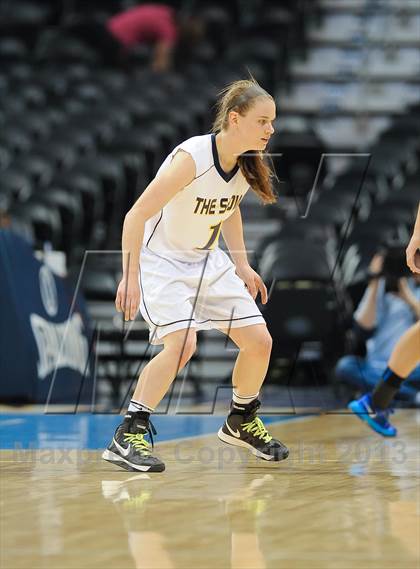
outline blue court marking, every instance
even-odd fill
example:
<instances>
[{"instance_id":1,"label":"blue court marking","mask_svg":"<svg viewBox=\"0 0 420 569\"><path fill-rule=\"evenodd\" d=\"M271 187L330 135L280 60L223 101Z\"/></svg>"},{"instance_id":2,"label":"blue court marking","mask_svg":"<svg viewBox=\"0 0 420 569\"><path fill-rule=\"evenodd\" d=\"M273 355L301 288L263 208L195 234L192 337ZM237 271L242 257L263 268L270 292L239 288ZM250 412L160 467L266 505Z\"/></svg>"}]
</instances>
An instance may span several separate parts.
<instances>
[{"instance_id":1,"label":"blue court marking","mask_svg":"<svg viewBox=\"0 0 420 569\"><path fill-rule=\"evenodd\" d=\"M47 448L68 449L102 449L108 445L115 429L122 419L121 415L111 415L82 413L74 415L60 414L50 414L46 415L32 414L2 413L0 417L0 449L43 449ZM224 421L225 416L199 415L155 415L152 420L158 434L155 438L156 442L160 442L209 434L216 433ZM282 421L289 421L299 418L296 414L295 415L274 416L262 417L266 424Z\"/></svg>"}]
</instances>

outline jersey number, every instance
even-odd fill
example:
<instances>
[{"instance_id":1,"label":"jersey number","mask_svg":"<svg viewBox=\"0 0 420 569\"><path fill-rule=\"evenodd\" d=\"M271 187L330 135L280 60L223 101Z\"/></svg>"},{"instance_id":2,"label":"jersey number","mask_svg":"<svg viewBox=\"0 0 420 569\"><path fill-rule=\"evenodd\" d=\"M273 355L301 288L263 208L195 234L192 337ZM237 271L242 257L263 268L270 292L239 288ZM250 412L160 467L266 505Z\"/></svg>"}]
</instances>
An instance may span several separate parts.
<instances>
[{"instance_id":1,"label":"jersey number","mask_svg":"<svg viewBox=\"0 0 420 569\"><path fill-rule=\"evenodd\" d=\"M219 235L222 223L221 221L219 224L213 226L209 226L212 231L212 233L209 240L205 246L203 247L198 247L198 249L205 250L212 249Z\"/></svg>"}]
</instances>

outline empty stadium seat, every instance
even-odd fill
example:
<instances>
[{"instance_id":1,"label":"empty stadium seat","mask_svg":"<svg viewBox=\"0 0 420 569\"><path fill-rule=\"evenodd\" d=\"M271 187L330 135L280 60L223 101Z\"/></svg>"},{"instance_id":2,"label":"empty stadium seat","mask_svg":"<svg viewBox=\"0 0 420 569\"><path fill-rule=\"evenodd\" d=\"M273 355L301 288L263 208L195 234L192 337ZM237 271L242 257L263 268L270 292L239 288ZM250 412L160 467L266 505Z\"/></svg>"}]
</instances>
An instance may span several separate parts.
<instances>
[{"instance_id":1,"label":"empty stadium seat","mask_svg":"<svg viewBox=\"0 0 420 569\"><path fill-rule=\"evenodd\" d=\"M85 101L93 107L103 102L106 97L105 90L104 88L96 83L88 82L84 82L76 85L71 89L69 94L70 96L80 100Z\"/></svg>"},{"instance_id":2,"label":"empty stadium seat","mask_svg":"<svg viewBox=\"0 0 420 569\"><path fill-rule=\"evenodd\" d=\"M44 115L44 118L39 111L29 111L21 108L9 114L8 118L4 126L6 128L12 128L17 127L29 133L36 140L45 139L51 135L51 126Z\"/></svg>"},{"instance_id":3,"label":"empty stadium seat","mask_svg":"<svg viewBox=\"0 0 420 569\"><path fill-rule=\"evenodd\" d=\"M55 129L55 132L47 139L52 143L67 144L76 149L80 155L86 155L94 152L97 145L94 133L93 133L87 128L81 125L77 126L66 124Z\"/></svg>"},{"instance_id":4,"label":"empty stadium seat","mask_svg":"<svg viewBox=\"0 0 420 569\"><path fill-rule=\"evenodd\" d=\"M25 102L25 106L29 109L45 108L47 101L47 97L42 87L34 83L27 83L20 86L19 90L19 94Z\"/></svg>"},{"instance_id":5,"label":"empty stadium seat","mask_svg":"<svg viewBox=\"0 0 420 569\"><path fill-rule=\"evenodd\" d=\"M13 200L20 201L24 201L28 199L33 192L33 184L29 175L15 167L9 167L1 171L0 178L0 191L5 193L11 196Z\"/></svg>"},{"instance_id":6,"label":"empty stadium seat","mask_svg":"<svg viewBox=\"0 0 420 569\"><path fill-rule=\"evenodd\" d=\"M44 141L36 145L36 149L37 155L49 160L53 160L55 167L60 168L72 167L76 162L78 157L76 149L67 143L56 140L52 142L48 141Z\"/></svg>"},{"instance_id":7,"label":"empty stadium seat","mask_svg":"<svg viewBox=\"0 0 420 569\"><path fill-rule=\"evenodd\" d=\"M100 183L101 191L102 189L101 198L104 207L102 220L106 226L107 238L107 244L115 243L116 235L120 233L118 225L122 218L122 209L125 203L126 195L125 179L123 166L120 160L116 157L109 154L102 154L93 156L85 157L78 162L75 171L83 175L85 174Z\"/></svg>"},{"instance_id":8,"label":"empty stadium seat","mask_svg":"<svg viewBox=\"0 0 420 569\"><path fill-rule=\"evenodd\" d=\"M18 38L14 37L2 37L0 40L0 61L3 66L12 62L25 60L28 54L27 49L25 43Z\"/></svg>"},{"instance_id":9,"label":"empty stadium seat","mask_svg":"<svg viewBox=\"0 0 420 569\"><path fill-rule=\"evenodd\" d=\"M225 56L227 60L237 65L243 65L245 61L247 63L255 61L259 63L264 67L266 72L265 80L266 88L273 93L277 84L281 81L283 68L281 58L279 58L279 52L277 42L271 39L262 37L258 39L248 38L245 37L232 44L227 51Z\"/></svg>"},{"instance_id":10,"label":"empty stadium seat","mask_svg":"<svg viewBox=\"0 0 420 569\"><path fill-rule=\"evenodd\" d=\"M324 190L319 196L316 202L320 208L324 205L328 207L336 206L340 208L344 206L344 207L353 218L353 220L366 220L371 211L371 199L369 195L363 192L358 192L359 188L349 188L347 192L337 183L329 190Z\"/></svg>"},{"instance_id":11,"label":"empty stadium seat","mask_svg":"<svg viewBox=\"0 0 420 569\"><path fill-rule=\"evenodd\" d=\"M83 224L82 229L79 235L74 235L74 242L75 246L86 248L97 248L104 243L106 229L103 222L104 212L104 205L102 197L102 189L101 182L96 175L79 172L74 168L68 170L64 170L55 175L51 183L51 187L63 189L70 193L79 195L82 203L82 216Z\"/></svg>"},{"instance_id":12,"label":"empty stadium seat","mask_svg":"<svg viewBox=\"0 0 420 569\"><path fill-rule=\"evenodd\" d=\"M334 260L329 258L324 246L306 241L289 239L282 242L277 242L267 246L260 263L260 273L264 281L271 290L270 299L264 310L264 316L274 340L273 353L278 356L293 358L304 342L319 342L322 346L323 356L338 354L343 345L344 336L351 308L351 304L338 280L333 279Z\"/></svg>"},{"instance_id":13,"label":"empty stadium seat","mask_svg":"<svg viewBox=\"0 0 420 569\"><path fill-rule=\"evenodd\" d=\"M90 116L88 111L81 112L83 113L73 115L71 121L71 125L73 129L79 128L86 132L90 132L94 136L96 145L98 146L102 143L105 143L112 140L115 130L112 120L109 118L103 118L103 120L98 120L95 115Z\"/></svg>"},{"instance_id":14,"label":"empty stadium seat","mask_svg":"<svg viewBox=\"0 0 420 569\"><path fill-rule=\"evenodd\" d=\"M146 187L149 181L148 174L149 168L147 164L147 159L145 153L125 145L124 139L115 139L104 148L106 150L119 159L124 168L126 193L124 200L120 203L121 209L121 215L129 210L137 198Z\"/></svg>"},{"instance_id":15,"label":"empty stadium seat","mask_svg":"<svg viewBox=\"0 0 420 569\"><path fill-rule=\"evenodd\" d=\"M15 204L11 209L11 213L24 218L32 224L35 238L35 248L42 249L46 243L50 243L54 249L59 249L62 242L62 226L60 216L57 210L51 204L45 202L40 198L33 196L23 203Z\"/></svg>"},{"instance_id":16,"label":"empty stadium seat","mask_svg":"<svg viewBox=\"0 0 420 569\"><path fill-rule=\"evenodd\" d=\"M47 158L39 154L34 153L23 155L16 158L11 165L13 168L26 174L30 177L34 185L42 186L46 186L51 182L55 169L53 160L51 157Z\"/></svg>"},{"instance_id":17,"label":"empty stadium seat","mask_svg":"<svg viewBox=\"0 0 420 569\"><path fill-rule=\"evenodd\" d=\"M163 156L162 148L159 142L159 138L153 133L152 129L136 130L131 129L128 131L123 131L117 134L110 143L105 146L106 151L112 152L115 148L118 152L143 153L146 159L147 179L151 180L159 167Z\"/></svg>"},{"instance_id":18,"label":"empty stadium seat","mask_svg":"<svg viewBox=\"0 0 420 569\"><path fill-rule=\"evenodd\" d=\"M291 183L290 189L293 191L293 195L299 196L308 194L313 187L321 161L321 157L325 150L323 143L315 133L311 131L282 131L281 127L273 136L271 140L269 149L272 154L273 163L276 171L281 178ZM327 168L326 161L323 161L318 177L318 183L321 184Z\"/></svg>"},{"instance_id":19,"label":"empty stadium seat","mask_svg":"<svg viewBox=\"0 0 420 569\"><path fill-rule=\"evenodd\" d=\"M275 243L285 244L284 243L301 241L303 248L307 242L321 245L325 248L326 256L330 255L334 256L337 250L337 236L334 228L327 224L322 223L312 218L293 218L284 221L278 231L271 233L259 241L255 252L252 266L256 267L258 272L260 269L260 263L268 246L274 243L274 251L277 249Z\"/></svg>"},{"instance_id":20,"label":"empty stadium seat","mask_svg":"<svg viewBox=\"0 0 420 569\"><path fill-rule=\"evenodd\" d=\"M77 238L80 234L83 226L84 218L83 204L80 194L74 192L72 193L66 189L55 186L51 186L41 192L37 192L36 198L47 204L51 204L53 208L58 210L61 218L62 232L62 238L58 248L65 252L70 264L77 259L77 255L82 253L78 247L79 245Z\"/></svg>"},{"instance_id":21,"label":"empty stadium seat","mask_svg":"<svg viewBox=\"0 0 420 569\"><path fill-rule=\"evenodd\" d=\"M82 287L84 294L88 300L101 301L114 301L118 283L114 273L108 270L104 270L88 268L84 273L82 279Z\"/></svg>"},{"instance_id":22,"label":"empty stadium seat","mask_svg":"<svg viewBox=\"0 0 420 569\"><path fill-rule=\"evenodd\" d=\"M6 126L9 121L9 126L12 122L7 120L8 116L24 112L25 108L25 102L23 98L19 96L6 92L0 94L0 108L4 116L4 120L2 121Z\"/></svg>"},{"instance_id":23,"label":"empty stadium seat","mask_svg":"<svg viewBox=\"0 0 420 569\"><path fill-rule=\"evenodd\" d=\"M204 5L200 13L200 16L204 24L207 36L216 50L216 53L220 55L225 50L228 45L232 31L232 21L230 15L224 6L218 5Z\"/></svg>"},{"instance_id":24,"label":"empty stadium seat","mask_svg":"<svg viewBox=\"0 0 420 569\"><path fill-rule=\"evenodd\" d=\"M0 141L0 170L7 167L11 162L12 160L12 151L4 144Z\"/></svg>"},{"instance_id":25,"label":"empty stadium seat","mask_svg":"<svg viewBox=\"0 0 420 569\"><path fill-rule=\"evenodd\" d=\"M37 61L41 63L62 61L68 63L87 63L92 65L97 64L100 60L99 55L91 48L77 38L65 35L62 29L54 29L43 32L37 43L34 55Z\"/></svg>"}]
</instances>

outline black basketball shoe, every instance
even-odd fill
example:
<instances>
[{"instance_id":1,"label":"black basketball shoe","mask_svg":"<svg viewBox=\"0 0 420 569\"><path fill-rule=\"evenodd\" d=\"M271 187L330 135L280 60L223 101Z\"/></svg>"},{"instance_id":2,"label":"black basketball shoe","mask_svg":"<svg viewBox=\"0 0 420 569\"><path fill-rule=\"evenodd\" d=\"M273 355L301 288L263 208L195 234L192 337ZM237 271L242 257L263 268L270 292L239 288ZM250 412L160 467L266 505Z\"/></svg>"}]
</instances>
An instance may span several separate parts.
<instances>
[{"instance_id":1,"label":"black basketball shoe","mask_svg":"<svg viewBox=\"0 0 420 569\"><path fill-rule=\"evenodd\" d=\"M110 444L102 454L102 458L127 470L131 471L154 472L161 472L165 470L165 464L158 458L151 455L153 444L152 432L157 434L152 424L149 420L149 414L142 411L127 413L122 424L117 427L113 438ZM151 439L151 443L144 438L148 433Z\"/></svg>"},{"instance_id":2,"label":"black basketball shoe","mask_svg":"<svg viewBox=\"0 0 420 569\"><path fill-rule=\"evenodd\" d=\"M290 453L287 447L270 435L264 425L261 419L257 416L257 411L261 405L260 400L256 399L247 405L240 405L233 402L231 404L230 412L223 426L219 429L218 434L219 439L224 442L233 445L247 448L256 456L265 460L274 461L280 461L286 459Z\"/></svg>"}]
</instances>

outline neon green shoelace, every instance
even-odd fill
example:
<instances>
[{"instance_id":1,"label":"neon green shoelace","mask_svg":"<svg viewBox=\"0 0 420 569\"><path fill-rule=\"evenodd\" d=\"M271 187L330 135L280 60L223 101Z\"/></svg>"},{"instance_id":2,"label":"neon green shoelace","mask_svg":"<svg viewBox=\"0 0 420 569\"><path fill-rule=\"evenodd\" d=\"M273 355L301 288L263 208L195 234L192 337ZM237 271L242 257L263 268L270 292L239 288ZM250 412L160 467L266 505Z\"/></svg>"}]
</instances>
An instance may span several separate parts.
<instances>
[{"instance_id":1,"label":"neon green shoelace","mask_svg":"<svg viewBox=\"0 0 420 569\"><path fill-rule=\"evenodd\" d=\"M263 423L261 419L256 417L250 422L242 423L243 430L250 433L255 436L263 440L267 443L271 441L273 437L269 434Z\"/></svg>"},{"instance_id":2,"label":"neon green shoelace","mask_svg":"<svg viewBox=\"0 0 420 569\"><path fill-rule=\"evenodd\" d=\"M134 509L141 508L146 505L146 504L151 497L151 492L141 492L139 495L124 501L123 506L127 509Z\"/></svg>"},{"instance_id":3,"label":"neon green shoelace","mask_svg":"<svg viewBox=\"0 0 420 569\"><path fill-rule=\"evenodd\" d=\"M124 433L124 441L132 444L135 449L144 455L150 455L150 443L144 439L144 434L139 433L135 434L129 433Z\"/></svg>"}]
</instances>

